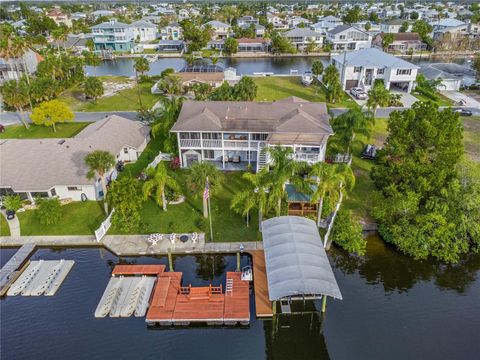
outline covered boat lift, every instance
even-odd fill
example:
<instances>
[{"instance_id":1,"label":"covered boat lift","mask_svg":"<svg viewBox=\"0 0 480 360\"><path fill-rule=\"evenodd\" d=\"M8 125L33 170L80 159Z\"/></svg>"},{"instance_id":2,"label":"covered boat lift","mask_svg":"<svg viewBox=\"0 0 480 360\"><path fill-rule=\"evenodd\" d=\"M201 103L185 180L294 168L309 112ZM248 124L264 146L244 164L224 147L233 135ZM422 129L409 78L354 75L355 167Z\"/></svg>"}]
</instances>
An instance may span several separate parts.
<instances>
[{"instance_id":1,"label":"covered boat lift","mask_svg":"<svg viewBox=\"0 0 480 360\"><path fill-rule=\"evenodd\" d=\"M343 299L328 259L315 222L306 218L294 216L281 216L263 221L262 228L266 274L268 285L268 297L272 304L272 314L276 315L276 303L280 301L282 313L291 313L291 302L297 300L313 300L322 299L322 313L326 308L326 300L328 296L338 299Z\"/></svg>"}]
</instances>

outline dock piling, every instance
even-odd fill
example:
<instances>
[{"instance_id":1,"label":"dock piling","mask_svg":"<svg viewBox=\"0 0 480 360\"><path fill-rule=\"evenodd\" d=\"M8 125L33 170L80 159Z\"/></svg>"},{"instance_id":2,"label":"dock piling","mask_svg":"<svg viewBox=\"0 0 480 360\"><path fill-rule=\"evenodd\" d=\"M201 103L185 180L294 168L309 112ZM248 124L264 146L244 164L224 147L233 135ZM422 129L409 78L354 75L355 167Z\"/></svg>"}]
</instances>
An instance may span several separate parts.
<instances>
[{"instance_id":1,"label":"dock piling","mask_svg":"<svg viewBox=\"0 0 480 360\"><path fill-rule=\"evenodd\" d=\"M241 269L241 257L239 252L236 253L237 261L237 266L236 270L238 273Z\"/></svg>"},{"instance_id":2,"label":"dock piling","mask_svg":"<svg viewBox=\"0 0 480 360\"><path fill-rule=\"evenodd\" d=\"M323 313L327 312L326 311L327 295L323 295L322 300L322 308L321 312Z\"/></svg>"},{"instance_id":3,"label":"dock piling","mask_svg":"<svg viewBox=\"0 0 480 360\"><path fill-rule=\"evenodd\" d=\"M168 250L168 255L169 267L169 271L172 272L174 271L173 266L173 261L171 249L170 247Z\"/></svg>"}]
</instances>

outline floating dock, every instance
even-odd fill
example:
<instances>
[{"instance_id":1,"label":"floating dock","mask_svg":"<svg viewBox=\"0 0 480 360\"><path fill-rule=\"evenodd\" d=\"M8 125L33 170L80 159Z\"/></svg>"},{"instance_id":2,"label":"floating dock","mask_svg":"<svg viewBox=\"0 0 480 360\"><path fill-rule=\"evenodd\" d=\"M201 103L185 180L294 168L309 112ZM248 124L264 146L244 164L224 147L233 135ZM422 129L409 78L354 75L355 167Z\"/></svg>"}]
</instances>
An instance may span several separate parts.
<instances>
[{"instance_id":1,"label":"floating dock","mask_svg":"<svg viewBox=\"0 0 480 360\"><path fill-rule=\"evenodd\" d=\"M263 250L249 251L252 257L253 264L254 286L255 297L256 317L273 317L273 312L272 303L269 299L268 282L266 272L265 256Z\"/></svg>"},{"instance_id":2,"label":"floating dock","mask_svg":"<svg viewBox=\"0 0 480 360\"><path fill-rule=\"evenodd\" d=\"M55 261L39 260L37 261L31 261L29 265L10 287L7 292L7 296L14 296L18 295L27 296L39 296L43 295L48 296L53 296L57 291L70 271L74 264L74 260L63 260Z\"/></svg>"},{"instance_id":3,"label":"floating dock","mask_svg":"<svg viewBox=\"0 0 480 360\"><path fill-rule=\"evenodd\" d=\"M227 272L225 293L222 286L209 286L203 287L181 286L182 273L178 272L163 273L157 281L151 303L145 321L150 325L168 326L173 325L189 325L193 323L204 323L208 325L248 325L250 321L249 296L249 282L241 280L241 272Z\"/></svg>"},{"instance_id":4,"label":"floating dock","mask_svg":"<svg viewBox=\"0 0 480 360\"><path fill-rule=\"evenodd\" d=\"M96 318L106 317L108 315L111 317L129 317L133 315L137 317L144 317L148 307L151 294L156 280L159 275L163 273L165 269L165 265L117 265L112 272L112 276L97 307L95 314Z\"/></svg>"},{"instance_id":5,"label":"floating dock","mask_svg":"<svg viewBox=\"0 0 480 360\"><path fill-rule=\"evenodd\" d=\"M4 296L11 285L18 277L22 273L21 268L27 261L35 249L35 244L31 243L27 243L22 246L9 260L2 268L0 271L0 296Z\"/></svg>"}]
</instances>

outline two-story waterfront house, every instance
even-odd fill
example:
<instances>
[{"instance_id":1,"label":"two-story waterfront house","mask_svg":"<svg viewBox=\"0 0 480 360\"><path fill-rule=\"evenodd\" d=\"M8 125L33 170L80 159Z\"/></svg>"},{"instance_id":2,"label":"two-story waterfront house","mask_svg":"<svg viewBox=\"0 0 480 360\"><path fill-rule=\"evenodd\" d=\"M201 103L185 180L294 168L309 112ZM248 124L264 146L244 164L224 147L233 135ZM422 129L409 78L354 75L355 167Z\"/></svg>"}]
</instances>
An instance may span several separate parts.
<instances>
[{"instance_id":1,"label":"two-story waterfront house","mask_svg":"<svg viewBox=\"0 0 480 360\"><path fill-rule=\"evenodd\" d=\"M326 41L332 44L332 51L349 51L363 49L371 47L372 37L370 34L356 27L349 25L340 25L330 30L327 33Z\"/></svg>"},{"instance_id":2,"label":"two-story waterfront house","mask_svg":"<svg viewBox=\"0 0 480 360\"><path fill-rule=\"evenodd\" d=\"M348 90L354 87L360 87L368 91L372 87L376 79L382 80L387 89L410 93L414 86L419 67L402 59L386 53L376 48L369 48L356 51L343 53L332 57L332 64L338 69L343 89Z\"/></svg>"},{"instance_id":3,"label":"two-story waterfront house","mask_svg":"<svg viewBox=\"0 0 480 360\"><path fill-rule=\"evenodd\" d=\"M158 37L157 34L157 26L149 21L143 19L132 23L131 26L133 28L133 32L135 41L144 42L149 42L154 40Z\"/></svg>"},{"instance_id":4,"label":"two-story waterfront house","mask_svg":"<svg viewBox=\"0 0 480 360\"><path fill-rule=\"evenodd\" d=\"M230 35L232 30L230 25L227 24L220 21L214 20L206 23L205 26L209 26L211 27L213 31L212 40L227 39Z\"/></svg>"},{"instance_id":5,"label":"two-story waterfront house","mask_svg":"<svg viewBox=\"0 0 480 360\"><path fill-rule=\"evenodd\" d=\"M310 26L311 29L321 34L326 35L327 32L340 25L343 25L343 21L341 19L334 16L328 16L324 17L318 18L318 22Z\"/></svg>"},{"instance_id":6,"label":"two-story waterfront house","mask_svg":"<svg viewBox=\"0 0 480 360\"><path fill-rule=\"evenodd\" d=\"M185 101L178 118L170 132L177 133L180 162L182 167L189 167L193 162L204 161L211 162L221 169L230 170L243 170L250 166L257 171L269 163L268 153L264 149L277 145L291 147L294 151L294 156L296 160L312 163L324 161L328 137L334 133L329 124L329 117L325 103L312 103L298 98L293 97L274 102L200 101Z\"/></svg>"},{"instance_id":7,"label":"two-story waterfront house","mask_svg":"<svg viewBox=\"0 0 480 360\"><path fill-rule=\"evenodd\" d=\"M181 40L183 37L183 30L180 24L176 22L173 22L161 29L161 39L164 40Z\"/></svg>"},{"instance_id":8,"label":"two-story waterfront house","mask_svg":"<svg viewBox=\"0 0 480 360\"><path fill-rule=\"evenodd\" d=\"M308 28L296 28L281 34L285 37L299 50L304 50L309 44L313 43L321 47L323 39L321 34L312 30Z\"/></svg>"},{"instance_id":9,"label":"two-story waterfront house","mask_svg":"<svg viewBox=\"0 0 480 360\"><path fill-rule=\"evenodd\" d=\"M95 50L106 50L127 52L133 49L134 45L134 33L133 28L129 25L112 19L111 21L105 22L91 27L93 35L93 41L95 46Z\"/></svg>"}]
</instances>

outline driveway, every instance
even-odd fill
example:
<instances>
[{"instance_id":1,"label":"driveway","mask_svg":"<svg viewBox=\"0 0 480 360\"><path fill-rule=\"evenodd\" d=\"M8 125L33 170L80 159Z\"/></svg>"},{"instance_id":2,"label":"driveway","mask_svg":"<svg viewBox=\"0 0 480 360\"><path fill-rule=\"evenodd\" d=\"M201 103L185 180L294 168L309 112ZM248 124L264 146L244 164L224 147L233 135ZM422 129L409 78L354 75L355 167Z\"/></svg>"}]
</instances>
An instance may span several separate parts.
<instances>
[{"instance_id":1,"label":"driveway","mask_svg":"<svg viewBox=\"0 0 480 360\"><path fill-rule=\"evenodd\" d=\"M465 102L465 107L470 108L480 109L480 102L469 96L460 92L456 91L441 91L440 93L448 98L452 100L456 103L462 100Z\"/></svg>"},{"instance_id":2,"label":"driveway","mask_svg":"<svg viewBox=\"0 0 480 360\"><path fill-rule=\"evenodd\" d=\"M411 108L414 103L418 101L418 99L414 96L411 94L403 92L392 91L392 94L397 94L401 95L401 100L400 100L402 103L404 108Z\"/></svg>"}]
</instances>

